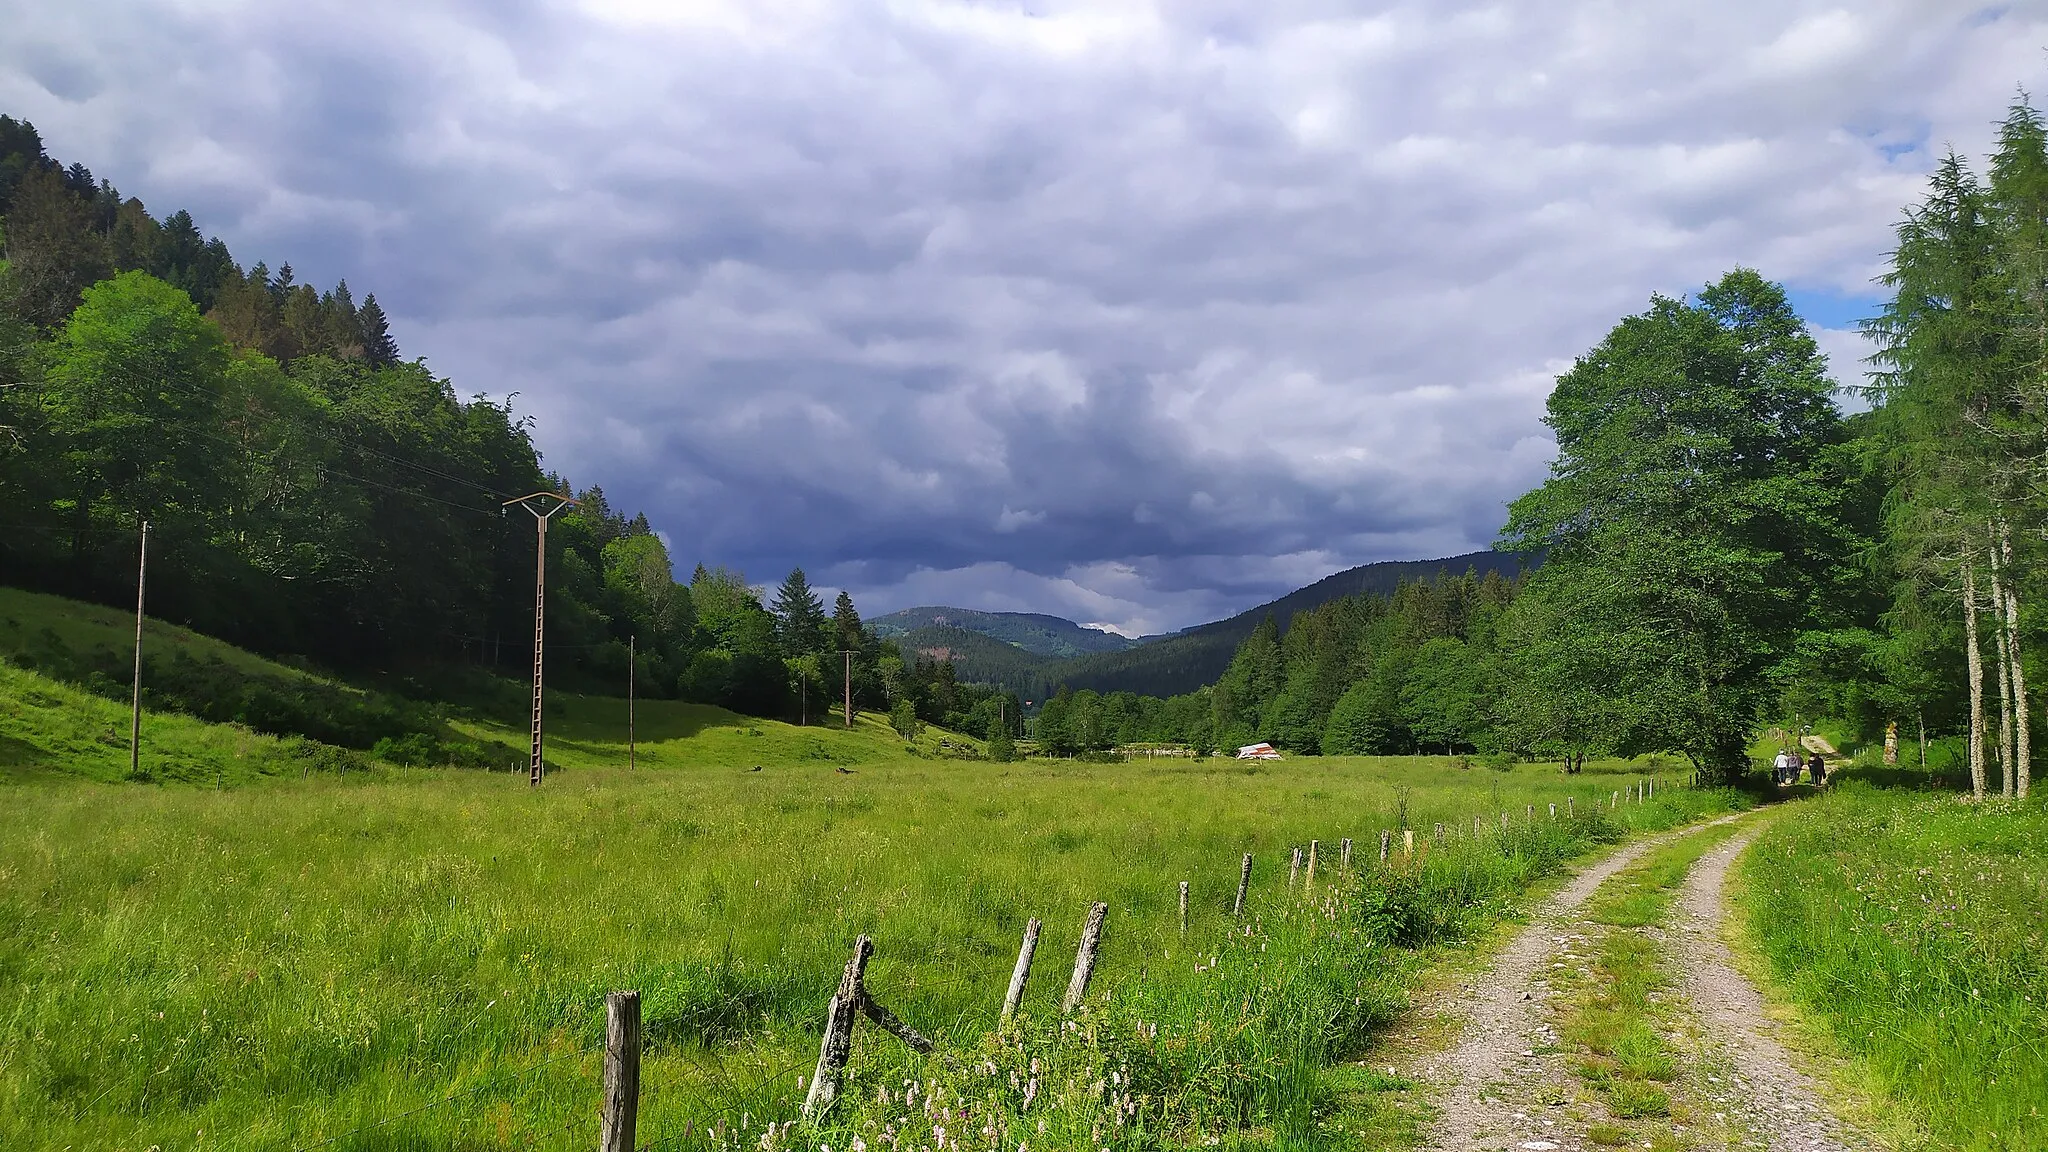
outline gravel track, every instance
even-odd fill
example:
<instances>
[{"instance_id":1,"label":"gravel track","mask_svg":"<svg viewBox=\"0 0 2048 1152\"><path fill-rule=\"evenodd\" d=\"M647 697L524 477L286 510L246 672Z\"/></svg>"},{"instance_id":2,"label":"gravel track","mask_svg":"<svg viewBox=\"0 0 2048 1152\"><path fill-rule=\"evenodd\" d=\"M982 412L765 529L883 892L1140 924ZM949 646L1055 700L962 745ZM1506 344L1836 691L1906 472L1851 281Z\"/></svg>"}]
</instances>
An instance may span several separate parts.
<instances>
[{"instance_id":1,"label":"gravel track","mask_svg":"<svg viewBox=\"0 0 2048 1152\"><path fill-rule=\"evenodd\" d=\"M1443 1086L1439 1116L1428 1147L1452 1151L1519 1149L1526 1144L1559 1148L1578 1147L1579 1140L1557 1130L1564 1125L1549 1102L1569 1097L1573 1078L1550 1023L1548 965L1554 950L1571 959L1587 936L1577 912L1601 883L1650 852L1691 831L1689 827L1629 844L1584 869L1540 907L1530 924L1515 936L1485 973L1465 987L1449 1012L1465 1021L1458 1043L1450 1050L1422 1061L1421 1078ZM1732 815L1713 822L1717 824L1740 818Z\"/></svg>"},{"instance_id":2,"label":"gravel track","mask_svg":"<svg viewBox=\"0 0 2048 1152\"><path fill-rule=\"evenodd\" d=\"M1816 1083L1801 1071L1801 1059L1778 1042L1761 993L1734 966L1733 957L1719 930L1725 916L1723 893L1729 868L1761 830L1752 828L1711 850L1694 865L1678 898L1673 937L1682 990L1704 1039L1731 1073L1711 1090L1717 1101L1751 1138L1743 1146L1768 1148L1772 1152L1842 1152L1871 1146L1846 1129L1822 1103L1823 1095Z\"/></svg>"}]
</instances>

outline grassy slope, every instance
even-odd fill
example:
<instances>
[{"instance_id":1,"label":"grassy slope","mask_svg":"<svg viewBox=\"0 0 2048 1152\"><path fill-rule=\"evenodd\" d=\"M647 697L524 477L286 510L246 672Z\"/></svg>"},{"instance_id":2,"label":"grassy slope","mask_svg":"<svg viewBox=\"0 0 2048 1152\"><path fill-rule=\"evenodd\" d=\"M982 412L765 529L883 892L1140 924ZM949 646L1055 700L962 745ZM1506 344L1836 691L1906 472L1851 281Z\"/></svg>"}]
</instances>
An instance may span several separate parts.
<instances>
[{"instance_id":1,"label":"grassy slope","mask_svg":"<svg viewBox=\"0 0 2048 1152\"><path fill-rule=\"evenodd\" d=\"M1848 780L1774 825L1743 860L1741 901L1749 929L1779 983L1851 1060L1851 1070L1876 1095L1896 1100L1939 1147L1969 1149L2048 1149L2048 918L2048 808L1994 802L1978 809L1944 793L1875 789Z\"/></svg>"},{"instance_id":2,"label":"grassy slope","mask_svg":"<svg viewBox=\"0 0 2048 1152\"><path fill-rule=\"evenodd\" d=\"M103 607L16 589L0 588L0 778L56 772L114 781L126 777L128 717L125 705L3 662L47 663L58 654L129 658L134 640L134 617ZM851 732L833 724L806 728L744 717L717 707L666 700L641 700L635 707L640 763L750 765L764 762L856 764L906 758L905 744L879 716L857 715ZM144 710L144 769L162 779L234 784L250 777L368 765L366 760L302 740L269 738L236 725L206 725L175 713ZM626 704L625 700L557 691L549 693L547 757L557 767L625 766ZM256 680L314 685L332 694L367 699L366 689L317 672L268 659L171 623L149 618L143 645L153 658L181 653L198 662L218 661ZM523 770L525 687L494 681L472 685L470 707L455 710L454 729L501 749L507 769ZM978 748L980 742L928 728L915 743L919 753L934 756Z\"/></svg>"}]
</instances>

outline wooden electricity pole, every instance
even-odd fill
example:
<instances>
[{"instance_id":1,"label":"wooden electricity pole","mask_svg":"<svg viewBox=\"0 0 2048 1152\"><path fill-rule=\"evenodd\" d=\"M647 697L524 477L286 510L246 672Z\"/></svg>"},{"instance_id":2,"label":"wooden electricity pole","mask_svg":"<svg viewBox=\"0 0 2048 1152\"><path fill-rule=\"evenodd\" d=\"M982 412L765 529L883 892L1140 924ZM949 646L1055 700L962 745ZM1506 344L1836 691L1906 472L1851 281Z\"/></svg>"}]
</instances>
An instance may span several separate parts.
<instances>
[{"instance_id":1,"label":"wooden electricity pole","mask_svg":"<svg viewBox=\"0 0 2048 1152\"><path fill-rule=\"evenodd\" d=\"M635 680L637 660L637 635L629 635L629 685L628 708L629 770L636 767L636 758L634 712Z\"/></svg>"},{"instance_id":2,"label":"wooden electricity pole","mask_svg":"<svg viewBox=\"0 0 2048 1152\"><path fill-rule=\"evenodd\" d=\"M142 645L144 621L144 589L145 585L147 541L149 526L145 519L141 524L139 548L135 651L131 711L131 777L139 776L139 743L140 683L142 671Z\"/></svg>"},{"instance_id":3,"label":"wooden electricity pole","mask_svg":"<svg viewBox=\"0 0 2048 1152\"><path fill-rule=\"evenodd\" d=\"M536 599L531 706L530 755L530 786L538 786L542 779L543 719L543 664L546 532L549 519L564 508L578 505L577 501L552 492L540 492L505 502L501 509L516 504L528 510L535 518L537 532Z\"/></svg>"},{"instance_id":4,"label":"wooden electricity pole","mask_svg":"<svg viewBox=\"0 0 2048 1152\"><path fill-rule=\"evenodd\" d=\"M844 659L844 693L843 714L844 726L849 730L852 725L852 715L850 677L852 650L847 650L842 652Z\"/></svg>"}]
</instances>

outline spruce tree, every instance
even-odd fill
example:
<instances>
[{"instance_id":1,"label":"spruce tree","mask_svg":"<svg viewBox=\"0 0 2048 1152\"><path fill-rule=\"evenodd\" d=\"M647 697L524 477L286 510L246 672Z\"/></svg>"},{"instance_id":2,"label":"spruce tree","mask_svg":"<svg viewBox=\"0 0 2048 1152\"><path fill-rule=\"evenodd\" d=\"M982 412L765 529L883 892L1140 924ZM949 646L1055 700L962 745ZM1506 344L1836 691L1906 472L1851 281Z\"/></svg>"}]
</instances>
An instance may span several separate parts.
<instances>
[{"instance_id":1,"label":"spruce tree","mask_svg":"<svg viewBox=\"0 0 2048 1152\"><path fill-rule=\"evenodd\" d=\"M388 321L372 292L367 296L357 315L364 361L374 368L388 367L399 362L399 351L389 331Z\"/></svg>"},{"instance_id":2,"label":"spruce tree","mask_svg":"<svg viewBox=\"0 0 2048 1152\"><path fill-rule=\"evenodd\" d=\"M771 610L776 618L777 641L785 658L794 658L822 652L827 640L827 619L822 601L810 587L801 567L792 570L781 585L772 602Z\"/></svg>"},{"instance_id":3,"label":"spruce tree","mask_svg":"<svg viewBox=\"0 0 2048 1152\"><path fill-rule=\"evenodd\" d=\"M849 594L842 589L835 602L834 627L839 648L843 651L862 651L864 638L862 621Z\"/></svg>"}]
</instances>

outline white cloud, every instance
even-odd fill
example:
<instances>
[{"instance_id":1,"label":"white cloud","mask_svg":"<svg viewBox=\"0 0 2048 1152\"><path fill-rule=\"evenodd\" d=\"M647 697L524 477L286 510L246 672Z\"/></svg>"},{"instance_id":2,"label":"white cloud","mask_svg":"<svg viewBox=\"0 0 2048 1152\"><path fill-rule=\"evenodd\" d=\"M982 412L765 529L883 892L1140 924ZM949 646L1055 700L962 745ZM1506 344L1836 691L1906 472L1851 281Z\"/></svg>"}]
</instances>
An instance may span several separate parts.
<instances>
[{"instance_id":1,"label":"white cloud","mask_svg":"<svg viewBox=\"0 0 2048 1152\"><path fill-rule=\"evenodd\" d=\"M1541 477L1550 451L1539 421L1550 378L1653 292L1685 293L1739 262L1806 290L1867 294L1897 218L1944 145L1981 156L2015 83L2039 84L2048 3L1977 9L1904 0L1638 5L1092 0L959 4L934 0L518 3L14 3L0 47L0 108L36 121L56 155L86 163L160 211L186 205L247 262L292 260L303 279L375 289L407 354L424 354L465 393L519 394L553 466L639 507L678 541L679 560L834 573L874 611L927 599L1038 609L1154 632L1226 613L1353 562L1459 552L1491 541L1505 501ZM1841 375L1862 353L1853 331L1816 332Z\"/></svg>"}]
</instances>

